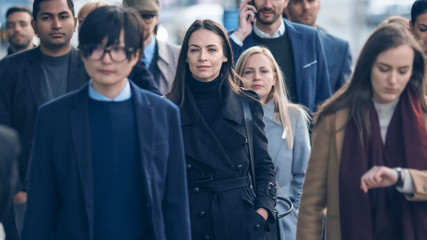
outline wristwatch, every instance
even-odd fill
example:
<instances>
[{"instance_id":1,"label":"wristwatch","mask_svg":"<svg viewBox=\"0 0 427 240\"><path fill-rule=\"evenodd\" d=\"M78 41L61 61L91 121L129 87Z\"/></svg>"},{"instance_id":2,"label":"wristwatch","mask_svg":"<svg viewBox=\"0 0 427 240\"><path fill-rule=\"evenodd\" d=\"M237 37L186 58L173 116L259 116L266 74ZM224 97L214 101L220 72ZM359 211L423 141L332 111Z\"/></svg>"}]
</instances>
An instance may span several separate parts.
<instances>
[{"instance_id":1,"label":"wristwatch","mask_svg":"<svg viewBox=\"0 0 427 240\"><path fill-rule=\"evenodd\" d=\"M402 168L398 167L394 168L395 171L396 169L398 176L398 177L397 181L395 185L398 187L403 187L402 174Z\"/></svg>"}]
</instances>

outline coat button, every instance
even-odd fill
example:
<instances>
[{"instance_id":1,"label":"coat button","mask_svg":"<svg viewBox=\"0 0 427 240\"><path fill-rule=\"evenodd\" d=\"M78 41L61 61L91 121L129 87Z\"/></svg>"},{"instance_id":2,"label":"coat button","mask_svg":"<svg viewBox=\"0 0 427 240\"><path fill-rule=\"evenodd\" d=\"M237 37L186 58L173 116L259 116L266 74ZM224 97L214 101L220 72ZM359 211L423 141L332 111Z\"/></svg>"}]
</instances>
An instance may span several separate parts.
<instances>
[{"instance_id":1,"label":"coat button","mask_svg":"<svg viewBox=\"0 0 427 240\"><path fill-rule=\"evenodd\" d=\"M241 170L242 166L241 164L237 165L235 167L236 170Z\"/></svg>"},{"instance_id":2,"label":"coat button","mask_svg":"<svg viewBox=\"0 0 427 240\"><path fill-rule=\"evenodd\" d=\"M186 166L188 171L189 170L190 170L192 166L191 164L187 164Z\"/></svg>"},{"instance_id":3,"label":"coat button","mask_svg":"<svg viewBox=\"0 0 427 240\"><path fill-rule=\"evenodd\" d=\"M255 226L255 230L256 228L257 230L261 228L261 225L260 224L256 224Z\"/></svg>"},{"instance_id":4,"label":"coat button","mask_svg":"<svg viewBox=\"0 0 427 240\"><path fill-rule=\"evenodd\" d=\"M246 143L248 143L248 139L246 137L245 142Z\"/></svg>"},{"instance_id":5,"label":"coat button","mask_svg":"<svg viewBox=\"0 0 427 240\"><path fill-rule=\"evenodd\" d=\"M198 217L204 217L206 214L206 212L202 211L201 212L200 211L198 215L200 216Z\"/></svg>"},{"instance_id":6,"label":"coat button","mask_svg":"<svg viewBox=\"0 0 427 240\"><path fill-rule=\"evenodd\" d=\"M201 190L197 187L194 187L193 189L193 193L197 193Z\"/></svg>"},{"instance_id":7,"label":"coat button","mask_svg":"<svg viewBox=\"0 0 427 240\"><path fill-rule=\"evenodd\" d=\"M205 235L204 238L204 240L210 240L211 239L210 235Z\"/></svg>"}]
</instances>

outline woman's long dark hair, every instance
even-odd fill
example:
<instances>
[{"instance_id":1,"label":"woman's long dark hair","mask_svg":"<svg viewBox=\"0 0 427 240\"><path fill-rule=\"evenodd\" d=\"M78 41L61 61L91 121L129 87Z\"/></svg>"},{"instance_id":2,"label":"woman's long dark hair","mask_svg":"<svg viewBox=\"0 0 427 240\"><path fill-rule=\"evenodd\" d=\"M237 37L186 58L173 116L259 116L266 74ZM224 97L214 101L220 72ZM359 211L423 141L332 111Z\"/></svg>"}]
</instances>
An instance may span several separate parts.
<instances>
[{"instance_id":1,"label":"woman's long dark hair","mask_svg":"<svg viewBox=\"0 0 427 240\"><path fill-rule=\"evenodd\" d=\"M170 89L165 96L180 107L183 105L184 101L186 83L191 75L188 63L186 62L188 49L189 40L192 34L197 31L202 29L210 31L218 35L222 40L223 54L228 61L222 63L220 72L221 84L222 86L226 81L234 92L238 93L240 92L239 88L234 79L239 77L234 70L234 64L232 48L227 34L224 28L218 23L212 20L206 19L204 20L197 20L190 26L185 35L182 45L178 60L175 77Z\"/></svg>"},{"instance_id":2,"label":"woman's long dark hair","mask_svg":"<svg viewBox=\"0 0 427 240\"><path fill-rule=\"evenodd\" d=\"M315 114L315 125L325 116L336 112L342 109L349 108L348 120L353 119L359 129L364 133L370 133L369 117L368 113L369 111L370 101L372 101L373 93L371 81L371 72L375 61L379 54L391 48L395 48L402 45L408 45L413 49L414 53L413 68L411 77L407 85L417 96L420 100L423 111L427 113L427 106L425 96L426 87L425 76L425 63L422 49L409 30L400 24L393 23L389 23L380 25L369 38L362 50L359 57L353 74L349 82L322 105Z\"/></svg>"}]
</instances>

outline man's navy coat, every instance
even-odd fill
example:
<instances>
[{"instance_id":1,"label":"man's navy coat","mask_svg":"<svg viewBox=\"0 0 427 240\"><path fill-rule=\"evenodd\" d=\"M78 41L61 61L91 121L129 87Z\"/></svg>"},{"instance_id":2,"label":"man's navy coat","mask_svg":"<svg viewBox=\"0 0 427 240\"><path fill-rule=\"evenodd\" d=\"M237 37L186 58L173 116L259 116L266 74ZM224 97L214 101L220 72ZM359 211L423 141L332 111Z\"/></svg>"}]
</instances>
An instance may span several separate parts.
<instances>
[{"instance_id":1,"label":"man's navy coat","mask_svg":"<svg viewBox=\"0 0 427 240\"><path fill-rule=\"evenodd\" d=\"M301 24L293 23L285 19L283 19L285 25L286 33L288 36L291 44L293 55L295 70L295 75L297 90L298 103L304 105L312 111L315 110L315 107L331 96L331 91L324 51L319 35L315 29ZM243 41L243 46L241 47L232 40L230 40L232 46L235 62L243 52L254 45L254 31Z\"/></svg>"},{"instance_id":2,"label":"man's navy coat","mask_svg":"<svg viewBox=\"0 0 427 240\"><path fill-rule=\"evenodd\" d=\"M318 28L319 35L321 39L324 49L327 62L329 76L331 87L332 92L336 91L344 85L350 76L352 72L351 67L352 62L352 58L348 42L332 35L327 32L322 28Z\"/></svg>"},{"instance_id":3,"label":"man's navy coat","mask_svg":"<svg viewBox=\"0 0 427 240\"><path fill-rule=\"evenodd\" d=\"M88 84L80 89L43 105L40 109L36 127L31 163L27 208L22 235L22 239L40 240L53 239L94 239L94 202L88 102ZM190 239L190 230L189 213L183 143L178 108L169 101L147 91L139 89L135 84L131 83L132 95L134 102L138 134L139 150L139 158L141 162L141 177L146 207L150 217L147 221L155 239L161 240L180 239L185 240Z\"/></svg>"}]
</instances>

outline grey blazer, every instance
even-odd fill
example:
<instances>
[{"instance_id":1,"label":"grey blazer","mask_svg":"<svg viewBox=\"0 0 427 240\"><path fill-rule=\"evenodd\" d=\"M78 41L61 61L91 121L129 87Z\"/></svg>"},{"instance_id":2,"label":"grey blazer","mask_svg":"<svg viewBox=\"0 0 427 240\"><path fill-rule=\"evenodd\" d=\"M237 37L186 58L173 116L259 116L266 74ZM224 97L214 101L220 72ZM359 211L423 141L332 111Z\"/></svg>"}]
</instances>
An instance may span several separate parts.
<instances>
[{"instance_id":1,"label":"grey blazer","mask_svg":"<svg viewBox=\"0 0 427 240\"><path fill-rule=\"evenodd\" d=\"M268 150L276 169L276 177L279 187L278 196L282 196L291 200L294 206L294 210L291 214L280 219L280 233L282 240L294 240L296 237L296 231L297 213L299 206L303 183L310 153L310 144L307 124L302 113L294 109L289 109L289 113L293 136L294 145L292 149L288 149L287 136L283 136L283 127L273 121L276 113L274 110L274 101L272 100L264 106L264 114L265 130L268 141ZM281 212L286 211L278 204L275 208Z\"/></svg>"},{"instance_id":2,"label":"grey blazer","mask_svg":"<svg viewBox=\"0 0 427 240\"><path fill-rule=\"evenodd\" d=\"M149 70L152 72L159 87L161 94L165 94L168 90L174 79L178 58L180 51L180 47L175 45L160 41L156 39L158 53L158 57L156 63L156 67L150 66Z\"/></svg>"}]
</instances>

